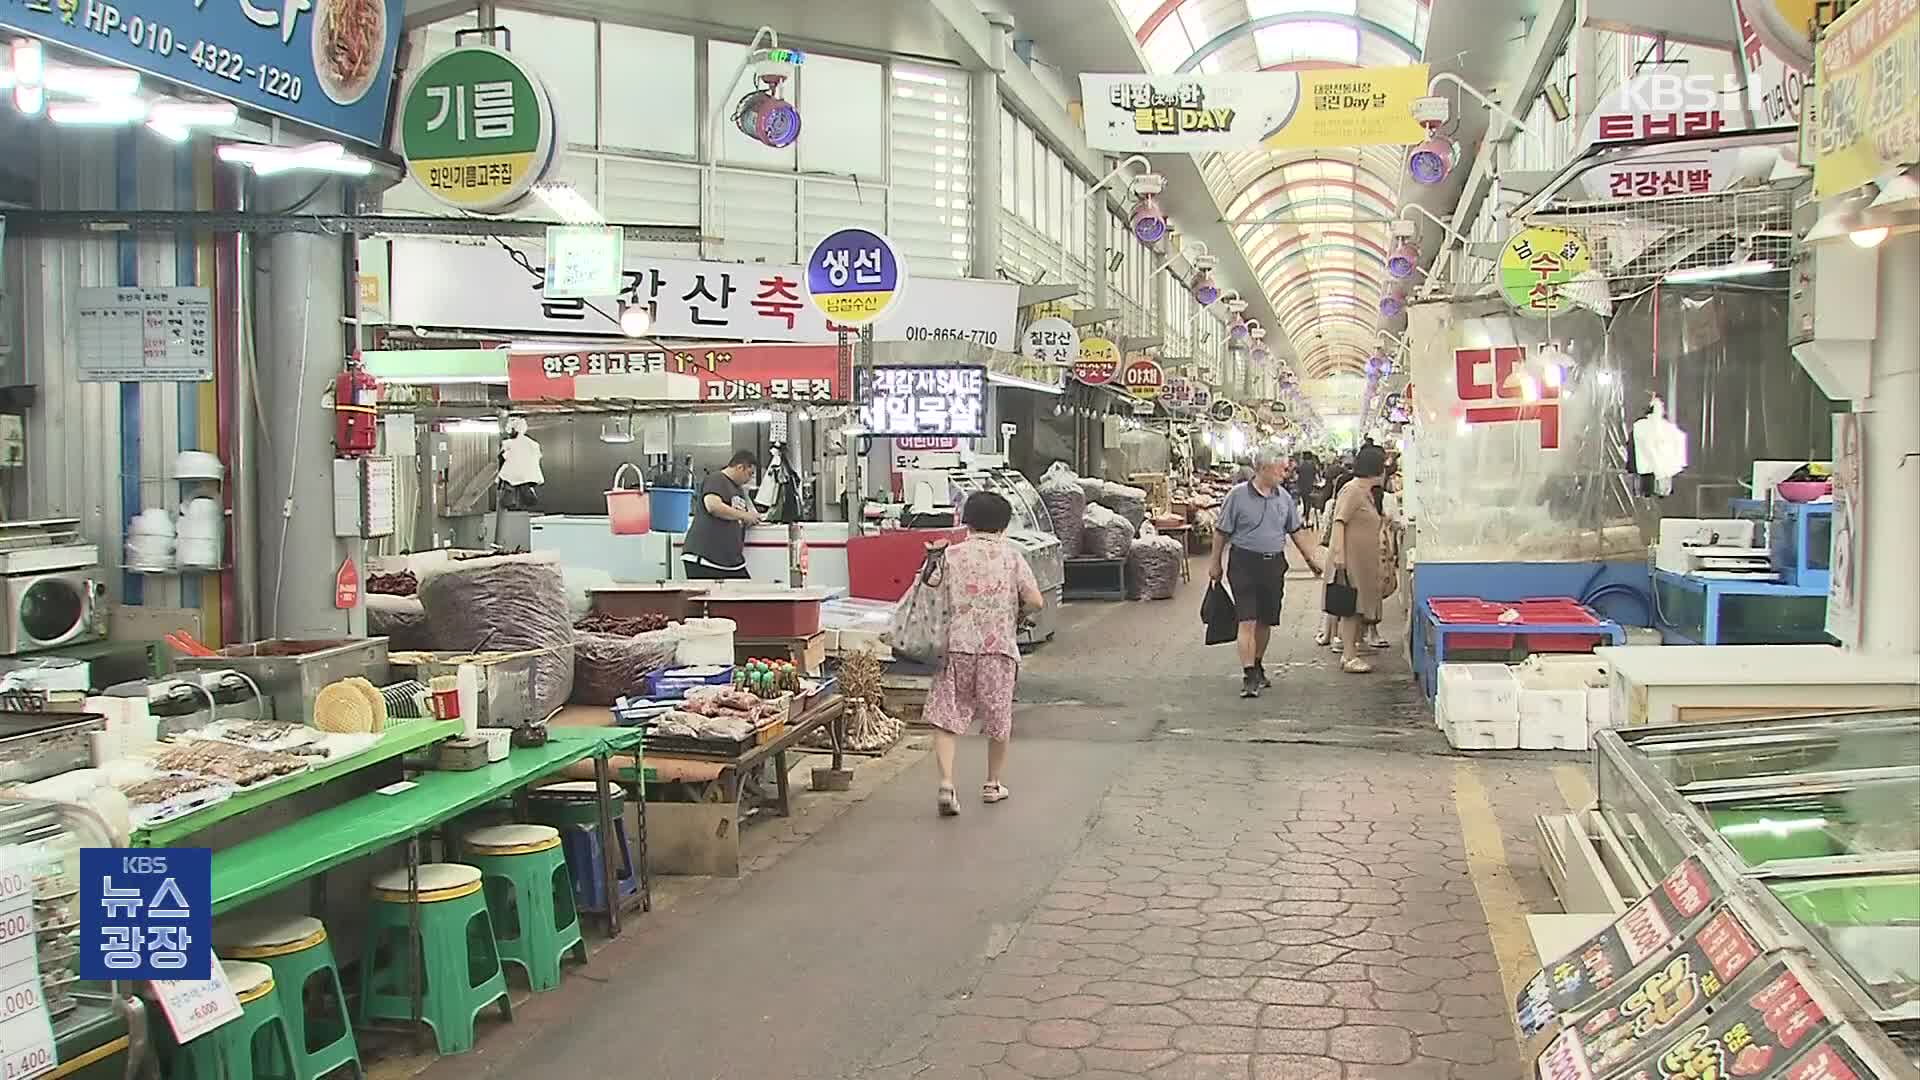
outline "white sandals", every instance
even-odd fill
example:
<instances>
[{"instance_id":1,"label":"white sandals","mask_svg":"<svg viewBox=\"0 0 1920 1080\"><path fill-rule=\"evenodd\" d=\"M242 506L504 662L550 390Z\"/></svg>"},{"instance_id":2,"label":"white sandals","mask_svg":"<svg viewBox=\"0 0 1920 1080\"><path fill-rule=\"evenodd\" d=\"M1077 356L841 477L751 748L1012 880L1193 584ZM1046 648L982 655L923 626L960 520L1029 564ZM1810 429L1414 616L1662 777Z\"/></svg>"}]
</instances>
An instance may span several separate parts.
<instances>
[{"instance_id":1,"label":"white sandals","mask_svg":"<svg viewBox=\"0 0 1920 1080\"><path fill-rule=\"evenodd\" d=\"M994 783L983 784L982 791L982 801L989 804L1001 802L1010 798L1010 791L1004 784Z\"/></svg>"}]
</instances>

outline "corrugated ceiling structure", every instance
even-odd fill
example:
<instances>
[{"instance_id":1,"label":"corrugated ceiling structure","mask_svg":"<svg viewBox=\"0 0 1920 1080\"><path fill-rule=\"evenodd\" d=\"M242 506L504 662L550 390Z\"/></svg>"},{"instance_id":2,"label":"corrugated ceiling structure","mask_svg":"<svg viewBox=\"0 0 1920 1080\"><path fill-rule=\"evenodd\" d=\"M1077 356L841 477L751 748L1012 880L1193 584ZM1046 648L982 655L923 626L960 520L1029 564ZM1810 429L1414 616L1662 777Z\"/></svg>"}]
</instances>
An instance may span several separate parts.
<instances>
[{"instance_id":1,"label":"corrugated ceiling structure","mask_svg":"<svg viewBox=\"0 0 1920 1080\"><path fill-rule=\"evenodd\" d=\"M1397 146L1278 152L1265 150L1203 155L1203 173L1274 308L1280 326L1273 329L1291 342L1303 380L1362 372L1377 339L1378 302L1389 281L1384 265L1391 240L1387 220L1398 208L1405 150ZM1421 60L1430 19L1430 0L1117 0L1117 5L1153 71L1209 73L1403 65Z\"/></svg>"}]
</instances>

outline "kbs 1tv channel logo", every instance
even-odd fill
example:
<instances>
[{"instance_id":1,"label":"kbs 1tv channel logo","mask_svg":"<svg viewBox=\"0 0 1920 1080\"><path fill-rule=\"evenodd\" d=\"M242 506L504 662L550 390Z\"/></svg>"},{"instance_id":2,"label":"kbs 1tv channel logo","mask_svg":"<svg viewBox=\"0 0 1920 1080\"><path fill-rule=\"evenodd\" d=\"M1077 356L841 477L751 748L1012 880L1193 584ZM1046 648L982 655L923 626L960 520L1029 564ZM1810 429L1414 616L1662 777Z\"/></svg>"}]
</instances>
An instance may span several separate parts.
<instances>
[{"instance_id":1,"label":"kbs 1tv channel logo","mask_svg":"<svg viewBox=\"0 0 1920 1080\"><path fill-rule=\"evenodd\" d=\"M105 849L91 847L80 851L80 975L89 980L201 981L212 978L211 850L203 848Z\"/></svg>"}]
</instances>

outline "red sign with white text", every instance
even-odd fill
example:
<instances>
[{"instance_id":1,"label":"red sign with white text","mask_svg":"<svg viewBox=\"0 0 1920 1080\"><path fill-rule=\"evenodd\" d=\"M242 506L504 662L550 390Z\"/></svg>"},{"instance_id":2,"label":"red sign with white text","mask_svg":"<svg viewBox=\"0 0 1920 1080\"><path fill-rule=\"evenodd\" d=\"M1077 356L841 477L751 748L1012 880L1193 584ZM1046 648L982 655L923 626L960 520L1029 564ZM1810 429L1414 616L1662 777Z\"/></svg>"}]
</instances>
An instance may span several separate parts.
<instances>
[{"instance_id":1,"label":"red sign with white text","mask_svg":"<svg viewBox=\"0 0 1920 1080\"><path fill-rule=\"evenodd\" d=\"M360 578L357 566L351 557L343 561L336 574L335 587L335 607L340 610L350 610L358 605L360 598Z\"/></svg>"},{"instance_id":2,"label":"red sign with white text","mask_svg":"<svg viewBox=\"0 0 1920 1080\"><path fill-rule=\"evenodd\" d=\"M1481 424L1532 421L1540 422L1540 448L1558 449L1560 422L1559 386L1547 385L1526 371L1527 348L1523 346L1496 347L1455 351L1455 379L1458 399L1464 404L1463 418L1467 424Z\"/></svg>"},{"instance_id":3,"label":"red sign with white text","mask_svg":"<svg viewBox=\"0 0 1920 1080\"><path fill-rule=\"evenodd\" d=\"M849 387L842 376L837 345L732 345L714 344L671 349L652 347L617 348L589 347L511 353L508 360L508 397L514 401L632 399L638 397L632 376L672 374L698 379L698 400L749 403L779 402L842 403L850 400Z\"/></svg>"}]
</instances>

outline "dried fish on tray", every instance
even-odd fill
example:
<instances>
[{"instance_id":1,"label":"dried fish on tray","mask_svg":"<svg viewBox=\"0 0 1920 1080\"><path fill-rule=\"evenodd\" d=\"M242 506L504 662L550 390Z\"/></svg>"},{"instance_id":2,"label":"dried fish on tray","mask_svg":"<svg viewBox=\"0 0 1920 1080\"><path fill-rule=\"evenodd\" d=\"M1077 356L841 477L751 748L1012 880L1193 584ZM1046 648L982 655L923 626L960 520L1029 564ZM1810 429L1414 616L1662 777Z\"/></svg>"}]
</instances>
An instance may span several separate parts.
<instances>
[{"instance_id":1,"label":"dried fish on tray","mask_svg":"<svg viewBox=\"0 0 1920 1080\"><path fill-rule=\"evenodd\" d=\"M233 744L208 740L192 740L167 746L152 757L152 766L164 772L182 773L226 783L239 787L247 787L306 770L309 760L295 754L258 750Z\"/></svg>"},{"instance_id":2,"label":"dried fish on tray","mask_svg":"<svg viewBox=\"0 0 1920 1080\"><path fill-rule=\"evenodd\" d=\"M322 733L303 724L247 719L229 719L214 722L200 728L180 733L183 738L212 740L264 751L294 751L318 741Z\"/></svg>"},{"instance_id":3,"label":"dried fish on tray","mask_svg":"<svg viewBox=\"0 0 1920 1080\"><path fill-rule=\"evenodd\" d=\"M137 828L147 828L226 800L232 792L232 786L198 776L173 775L159 777L132 784L122 789L129 801L131 822Z\"/></svg>"}]
</instances>

